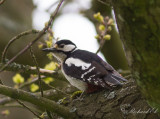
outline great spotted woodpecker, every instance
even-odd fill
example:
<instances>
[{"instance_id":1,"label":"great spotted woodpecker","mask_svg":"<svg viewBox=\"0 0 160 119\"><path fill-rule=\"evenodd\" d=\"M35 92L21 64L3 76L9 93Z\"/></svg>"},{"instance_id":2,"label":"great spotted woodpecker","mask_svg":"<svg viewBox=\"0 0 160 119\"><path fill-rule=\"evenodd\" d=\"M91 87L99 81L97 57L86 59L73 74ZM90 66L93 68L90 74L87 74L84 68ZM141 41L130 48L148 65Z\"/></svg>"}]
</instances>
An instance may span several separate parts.
<instances>
[{"instance_id":1,"label":"great spotted woodpecker","mask_svg":"<svg viewBox=\"0 0 160 119\"><path fill-rule=\"evenodd\" d=\"M104 88L111 89L114 87L120 86L124 83L121 82L128 81L122 77L111 65L104 61L97 55L94 53L88 51L77 49L76 45L72 42L69 40L59 40L61 41L57 41L52 48L47 48L43 49L43 51L50 52L52 52L54 57L56 57L61 63L61 69L63 73L66 78L70 83L72 85L76 87L82 91L86 91L87 93L91 93L101 89Z\"/></svg>"}]
</instances>

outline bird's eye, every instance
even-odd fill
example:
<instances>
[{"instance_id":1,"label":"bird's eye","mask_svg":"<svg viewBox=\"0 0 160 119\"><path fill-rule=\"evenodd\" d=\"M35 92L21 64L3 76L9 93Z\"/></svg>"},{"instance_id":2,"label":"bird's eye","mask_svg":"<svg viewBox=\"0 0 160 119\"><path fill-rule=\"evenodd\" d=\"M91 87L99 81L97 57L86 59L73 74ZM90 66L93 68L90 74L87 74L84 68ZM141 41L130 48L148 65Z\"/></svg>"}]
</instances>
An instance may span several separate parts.
<instances>
[{"instance_id":1,"label":"bird's eye","mask_svg":"<svg viewBox=\"0 0 160 119\"><path fill-rule=\"evenodd\" d=\"M65 46L63 44L59 46L59 48L63 48Z\"/></svg>"}]
</instances>

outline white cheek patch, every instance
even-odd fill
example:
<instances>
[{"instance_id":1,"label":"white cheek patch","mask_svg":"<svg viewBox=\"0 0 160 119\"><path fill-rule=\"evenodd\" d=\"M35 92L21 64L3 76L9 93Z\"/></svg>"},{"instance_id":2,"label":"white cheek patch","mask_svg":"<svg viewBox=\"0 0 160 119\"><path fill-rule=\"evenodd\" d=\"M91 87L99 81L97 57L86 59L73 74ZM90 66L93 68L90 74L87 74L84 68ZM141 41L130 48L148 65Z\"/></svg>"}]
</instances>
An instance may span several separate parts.
<instances>
[{"instance_id":1,"label":"white cheek patch","mask_svg":"<svg viewBox=\"0 0 160 119\"><path fill-rule=\"evenodd\" d=\"M57 48L60 50L68 52L68 51L72 51L75 47L75 45L64 45L64 47L62 48Z\"/></svg>"},{"instance_id":2,"label":"white cheek patch","mask_svg":"<svg viewBox=\"0 0 160 119\"><path fill-rule=\"evenodd\" d=\"M70 67L72 64L76 66L76 67L80 67L83 69L81 70L85 70L88 69L91 65L91 63L87 63L79 59L73 58L69 58L65 61L65 65L66 64Z\"/></svg>"}]
</instances>

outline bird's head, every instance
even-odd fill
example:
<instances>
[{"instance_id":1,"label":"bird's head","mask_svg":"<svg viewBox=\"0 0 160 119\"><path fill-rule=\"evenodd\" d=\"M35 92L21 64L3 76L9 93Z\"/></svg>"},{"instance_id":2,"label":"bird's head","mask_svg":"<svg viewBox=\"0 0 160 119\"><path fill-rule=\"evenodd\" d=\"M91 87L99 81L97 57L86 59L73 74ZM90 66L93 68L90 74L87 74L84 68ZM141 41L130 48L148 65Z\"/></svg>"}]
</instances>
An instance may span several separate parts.
<instances>
[{"instance_id":1,"label":"bird's head","mask_svg":"<svg viewBox=\"0 0 160 119\"><path fill-rule=\"evenodd\" d=\"M63 62L70 53L77 48L75 44L69 40L59 40L61 41L57 41L53 46L54 47L48 48L43 49L43 51L49 52L53 53L54 57L56 57L59 61Z\"/></svg>"}]
</instances>

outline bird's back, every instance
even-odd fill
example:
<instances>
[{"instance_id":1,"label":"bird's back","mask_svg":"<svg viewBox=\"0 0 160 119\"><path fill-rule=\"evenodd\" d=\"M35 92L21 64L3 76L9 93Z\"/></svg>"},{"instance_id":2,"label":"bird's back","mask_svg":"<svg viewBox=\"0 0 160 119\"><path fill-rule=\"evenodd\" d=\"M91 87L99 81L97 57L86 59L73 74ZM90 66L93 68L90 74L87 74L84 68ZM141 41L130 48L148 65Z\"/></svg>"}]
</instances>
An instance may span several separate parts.
<instances>
[{"instance_id":1,"label":"bird's back","mask_svg":"<svg viewBox=\"0 0 160 119\"><path fill-rule=\"evenodd\" d=\"M68 56L63 64L63 67L64 73L73 78L84 82L93 88L94 86L97 87L109 88L109 89L113 87L121 85L121 82L119 81L123 81L123 79L119 74L111 65L106 62L105 62L97 55L91 52L83 50L76 50L73 52ZM77 85L76 83L75 85Z\"/></svg>"}]
</instances>

